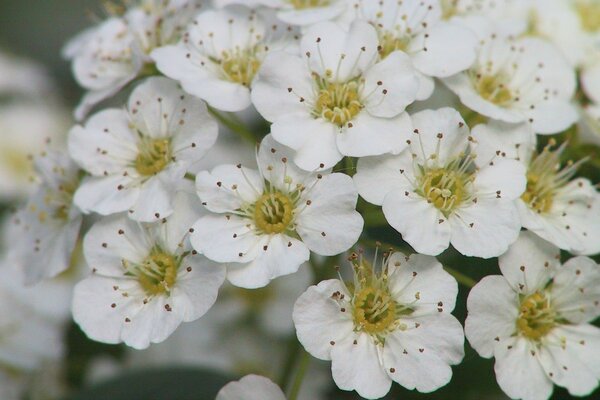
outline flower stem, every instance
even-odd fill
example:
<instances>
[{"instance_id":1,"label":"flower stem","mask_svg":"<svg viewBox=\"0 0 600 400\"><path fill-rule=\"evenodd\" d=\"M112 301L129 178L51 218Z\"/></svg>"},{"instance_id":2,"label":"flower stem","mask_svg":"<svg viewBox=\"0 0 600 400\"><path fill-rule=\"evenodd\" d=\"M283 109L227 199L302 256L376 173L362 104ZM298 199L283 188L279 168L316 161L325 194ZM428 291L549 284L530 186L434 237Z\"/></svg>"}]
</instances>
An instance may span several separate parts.
<instances>
[{"instance_id":1,"label":"flower stem","mask_svg":"<svg viewBox=\"0 0 600 400\"><path fill-rule=\"evenodd\" d=\"M451 275L461 284L465 286L470 288L474 287L477 283L475 280L468 276L450 267L445 266L444 269Z\"/></svg>"},{"instance_id":2,"label":"flower stem","mask_svg":"<svg viewBox=\"0 0 600 400\"><path fill-rule=\"evenodd\" d=\"M297 400L298 395L300 391L304 378L308 369L309 361L310 363L310 358L309 354L305 351L301 350L301 357L298 364L297 372L290 391L288 396L288 400Z\"/></svg>"},{"instance_id":3,"label":"flower stem","mask_svg":"<svg viewBox=\"0 0 600 400\"><path fill-rule=\"evenodd\" d=\"M215 109L209 106L208 111L221 123L244 139L249 141L254 144L256 143L256 139L253 133L242 123L238 121L236 117L232 116L227 116L223 114Z\"/></svg>"}]
</instances>

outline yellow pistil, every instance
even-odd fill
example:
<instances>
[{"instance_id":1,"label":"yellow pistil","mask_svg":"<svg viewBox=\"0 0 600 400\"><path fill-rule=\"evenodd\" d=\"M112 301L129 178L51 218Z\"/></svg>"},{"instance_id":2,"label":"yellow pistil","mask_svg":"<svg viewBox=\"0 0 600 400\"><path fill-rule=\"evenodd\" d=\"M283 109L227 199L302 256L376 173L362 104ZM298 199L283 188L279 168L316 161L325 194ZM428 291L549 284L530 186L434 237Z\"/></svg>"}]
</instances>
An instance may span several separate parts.
<instances>
[{"instance_id":1,"label":"yellow pistil","mask_svg":"<svg viewBox=\"0 0 600 400\"><path fill-rule=\"evenodd\" d=\"M476 89L482 98L498 106L502 106L512 101L513 97L512 93L507 87L508 78L504 75L500 73L495 75L488 75L478 76L476 82Z\"/></svg>"},{"instance_id":2,"label":"yellow pistil","mask_svg":"<svg viewBox=\"0 0 600 400\"><path fill-rule=\"evenodd\" d=\"M331 82L315 75L318 87L318 96L314 108L314 114L319 117L323 118L341 127L345 125L349 122L362 110L363 106L360 100L359 91L359 83L356 79L345 83Z\"/></svg>"},{"instance_id":3,"label":"yellow pistil","mask_svg":"<svg viewBox=\"0 0 600 400\"><path fill-rule=\"evenodd\" d=\"M251 49L238 49L221 52L221 58L218 62L225 77L229 81L249 87L253 80L261 65L261 62L257 55L257 48L253 48Z\"/></svg>"},{"instance_id":4,"label":"yellow pistil","mask_svg":"<svg viewBox=\"0 0 600 400\"><path fill-rule=\"evenodd\" d=\"M293 220L294 204L290 197L280 192L270 192L264 194L258 199L254 205L254 209L253 216L257 229L267 234L281 233L287 230Z\"/></svg>"},{"instance_id":5,"label":"yellow pistil","mask_svg":"<svg viewBox=\"0 0 600 400\"><path fill-rule=\"evenodd\" d=\"M552 141L545 147L541 153L533 157L527 172L527 187L521 198L528 206L532 210L540 214L549 213L553 210L554 199L557 194L570 180L574 175L579 165L587 159L583 159L575 163L569 163L566 167L561 169L560 164L560 156L565 147L565 144L555 151L551 151L552 147L556 143Z\"/></svg>"},{"instance_id":6,"label":"yellow pistil","mask_svg":"<svg viewBox=\"0 0 600 400\"><path fill-rule=\"evenodd\" d=\"M596 0L579 0L575 2L575 9L580 19L583 29L588 32L597 32L600 28L600 3Z\"/></svg>"},{"instance_id":7,"label":"yellow pistil","mask_svg":"<svg viewBox=\"0 0 600 400\"><path fill-rule=\"evenodd\" d=\"M466 157L460 157L452 161L442 168L424 169L423 174L419 179L419 193L445 215L447 216L471 197L469 187L475 177L473 163L473 157L468 156Z\"/></svg>"},{"instance_id":8,"label":"yellow pistil","mask_svg":"<svg viewBox=\"0 0 600 400\"><path fill-rule=\"evenodd\" d=\"M324 7L329 5L330 4L330 0L288 0L288 1L296 10L300 10L319 7Z\"/></svg>"},{"instance_id":9,"label":"yellow pistil","mask_svg":"<svg viewBox=\"0 0 600 400\"><path fill-rule=\"evenodd\" d=\"M458 9L458 0L441 0L442 19L447 20L459 14Z\"/></svg>"},{"instance_id":10,"label":"yellow pistil","mask_svg":"<svg viewBox=\"0 0 600 400\"><path fill-rule=\"evenodd\" d=\"M364 331L370 334L380 334L388 331L395 322L397 318L396 313L396 303L391 297L386 288L378 288L367 286L355 295L354 302L354 311L353 315L355 325L360 327Z\"/></svg>"},{"instance_id":11,"label":"yellow pistil","mask_svg":"<svg viewBox=\"0 0 600 400\"><path fill-rule=\"evenodd\" d=\"M143 137L138 144L138 155L135 161L135 168L141 175L146 176L154 175L162 171L171 161L172 153L170 140L163 138L155 139Z\"/></svg>"},{"instance_id":12,"label":"yellow pistil","mask_svg":"<svg viewBox=\"0 0 600 400\"><path fill-rule=\"evenodd\" d=\"M535 340L539 340L550 332L556 324L557 316L549 301L543 293L537 292L526 297L521 301L520 308L520 313L517 322L517 328L520 334L529 339Z\"/></svg>"},{"instance_id":13,"label":"yellow pistil","mask_svg":"<svg viewBox=\"0 0 600 400\"><path fill-rule=\"evenodd\" d=\"M164 294L168 294L175 285L178 271L179 263L173 255L165 252L159 248L155 248L142 263L136 265L129 269L129 272L137 277L140 284L148 296ZM128 263L124 263L125 267L129 267Z\"/></svg>"},{"instance_id":14,"label":"yellow pistil","mask_svg":"<svg viewBox=\"0 0 600 400\"><path fill-rule=\"evenodd\" d=\"M384 31L379 33L379 48L378 48L380 56L383 59L393 52L398 50L406 52L407 49L410 42L410 37L404 37L396 36L392 33L388 31Z\"/></svg>"}]
</instances>

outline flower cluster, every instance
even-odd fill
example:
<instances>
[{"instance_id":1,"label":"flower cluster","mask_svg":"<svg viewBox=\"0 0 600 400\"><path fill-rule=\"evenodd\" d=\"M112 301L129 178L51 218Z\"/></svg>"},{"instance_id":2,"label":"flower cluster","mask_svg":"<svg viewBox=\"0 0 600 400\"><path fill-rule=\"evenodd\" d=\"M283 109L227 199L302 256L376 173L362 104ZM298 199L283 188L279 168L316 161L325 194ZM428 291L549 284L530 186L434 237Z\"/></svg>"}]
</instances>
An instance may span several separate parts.
<instances>
[{"instance_id":1,"label":"flower cluster","mask_svg":"<svg viewBox=\"0 0 600 400\"><path fill-rule=\"evenodd\" d=\"M600 331L592 322L600 315L600 267L592 257L600 253L600 194L596 183L600 164L588 150L600 139L600 4L591 0L251 0L137 0L110 7L110 17L67 43L63 54L71 61L76 80L87 92L74 113L78 122L63 140L35 151L31 181L13 192L27 197L6 222L6 260L28 286L66 274L81 248L89 273L74 286L72 318L91 340L142 350L177 337L201 318L225 327L234 319L258 315L263 329L277 337L295 331L299 344L314 358L331 362L331 376L338 388L371 400L386 397L393 383L428 394L448 384L464 356L465 339L484 358L494 357L497 384L511 399L547 400L556 384L576 396L591 394L599 385ZM266 378L250 375L221 389L216 399L285 399L282 390ZM502 276L486 270L479 284L455 269L468 258L497 259ZM470 287L465 325L452 314L459 295L457 280ZM205 324L190 332L202 332L203 346L231 338L211 331ZM0 351L4 345L4 328L20 318L0 320ZM20 329L31 335L40 330L32 318ZM38 354L21 354L24 369ZM3 147L0 151L0 179L3 175ZM299 386L287 393L296 400ZM299 383L306 368L298 367Z\"/></svg>"}]
</instances>

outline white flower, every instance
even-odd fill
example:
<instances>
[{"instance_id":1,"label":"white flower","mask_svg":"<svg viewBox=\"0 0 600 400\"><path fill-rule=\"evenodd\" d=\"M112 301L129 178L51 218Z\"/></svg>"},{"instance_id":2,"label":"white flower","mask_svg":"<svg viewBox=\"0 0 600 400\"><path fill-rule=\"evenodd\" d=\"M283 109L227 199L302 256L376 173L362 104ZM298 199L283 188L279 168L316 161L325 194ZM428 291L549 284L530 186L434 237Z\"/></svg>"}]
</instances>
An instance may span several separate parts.
<instances>
[{"instance_id":1,"label":"white flower","mask_svg":"<svg viewBox=\"0 0 600 400\"><path fill-rule=\"evenodd\" d=\"M292 34L280 25L269 26L259 15L247 9L208 10L199 14L189 28L178 45L161 47L152 53L158 69L166 75L181 82L183 89L193 95L201 98L217 109L227 111L241 111L250 106L250 90L256 74L265 56L271 51L290 46L292 41Z\"/></svg>"},{"instance_id":2,"label":"white flower","mask_svg":"<svg viewBox=\"0 0 600 400\"><path fill-rule=\"evenodd\" d=\"M75 195L74 202L86 213L92 211L105 215L127 211L133 220L148 222L160 220L173 212L173 198L176 188L181 184L188 169L203 156L216 141L219 126L208 113L205 104L200 100L184 94L173 81L163 78L150 78L134 90L130 97L127 110L109 109L92 116L85 126L77 126L70 132L69 149L72 158L92 176L85 179Z\"/></svg>"},{"instance_id":3,"label":"white flower","mask_svg":"<svg viewBox=\"0 0 600 400\"><path fill-rule=\"evenodd\" d=\"M348 0L215 0L217 6L221 7L234 4L241 4L249 7L264 6L277 10L277 18L284 22L292 25L307 26L323 21L334 20L342 15L350 6L352 2Z\"/></svg>"},{"instance_id":4,"label":"white flower","mask_svg":"<svg viewBox=\"0 0 600 400\"><path fill-rule=\"evenodd\" d=\"M149 225L137 223L122 215L107 217L95 224L84 239L84 251L86 259L92 270L92 275L76 285L73 303L73 318L91 339L106 343L124 343L137 349L147 348L150 344L163 341L183 322L193 321L201 317L216 301L218 290L225 278L225 268L208 260L191 249L188 238L191 222L202 214L192 195L182 190L175 199L177 211L162 222Z\"/></svg>"},{"instance_id":5,"label":"white flower","mask_svg":"<svg viewBox=\"0 0 600 400\"><path fill-rule=\"evenodd\" d=\"M67 269L71 264L71 257L79 235L82 219L81 212L73 204L73 195L79 184L81 172L65 153L55 151L43 154L35 160L36 170L42 181L36 192L31 195L27 203L12 216L7 235L10 241L7 258L13 266L23 271L23 276L26 284L33 284L55 276Z\"/></svg>"},{"instance_id":6,"label":"white flower","mask_svg":"<svg viewBox=\"0 0 600 400\"><path fill-rule=\"evenodd\" d=\"M296 272L301 264L309 259L310 250L321 255L336 255L348 249L356 242L362 231L363 223L362 217L355 210L358 195L350 177L344 174L310 173L301 171L289 161L290 151L268 136L263 140L258 153L259 172L237 165L224 165L216 167L210 172L199 173L196 178L197 191L203 205L214 214L203 217L194 226L194 233L191 237L192 244L200 252L215 261L228 263L228 280L235 285L248 288L265 287L274 278Z\"/></svg>"},{"instance_id":7,"label":"white flower","mask_svg":"<svg viewBox=\"0 0 600 400\"><path fill-rule=\"evenodd\" d=\"M408 54L417 70L420 81L418 100L428 99L434 89L433 77L447 77L467 69L475 61L476 37L470 30L455 23L442 20L442 8L438 0L400 2L396 0L373 1L367 0L358 0L354 7L349 8L348 13L351 18L365 20L376 28L379 40L379 55L384 58L394 51L400 50Z\"/></svg>"},{"instance_id":8,"label":"white flower","mask_svg":"<svg viewBox=\"0 0 600 400\"><path fill-rule=\"evenodd\" d=\"M598 355L600 351L600 329L588 323L600 315L600 266L587 257L577 257L560 266L559 249L540 239L530 232L524 232L519 239L499 261L503 276L494 275L485 277L470 292L467 303L468 311L465 330L467 338L475 350L484 358L495 357L495 369L497 381L504 392L513 399L534 400L544 400L551 396L554 384L565 387L572 395L581 396L591 393L598 385L600 374Z\"/></svg>"},{"instance_id":9,"label":"white flower","mask_svg":"<svg viewBox=\"0 0 600 400\"><path fill-rule=\"evenodd\" d=\"M476 63L469 70L442 80L446 85L459 96L462 103L471 109L485 116L510 123L529 122L536 133L545 134L557 133L566 129L579 118L575 109L569 102L575 91L575 75L572 68L557 49L549 43L537 38L514 38L503 33L490 19L471 19L471 25L481 40Z\"/></svg>"},{"instance_id":10,"label":"white flower","mask_svg":"<svg viewBox=\"0 0 600 400\"><path fill-rule=\"evenodd\" d=\"M36 175L33 164L30 159L50 149L59 149L63 147L70 122L65 111L57 107L33 103L16 103L1 105L0 110L0 199L7 201L18 199L23 199L34 192L40 179Z\"/></svg>"},{"instance_id":11,"label":"white flower","mask_svg":"<svg viewBox=\"0 0 600 400\"><path fill-rule=\"evenodd\" d=\"M86 30L69 42L63 51L63 55L72 61L73 72L78 83L88 91L75 112L76 119L83 119L92 107L103 100L115 94L137 77L152 72L153 66L149 54L154 48L178 42L184 28L194 16L194 11L200 7L197 0L145 0L129 10L121 17L114 16L94 28Z\"/></svg>"},{"instance_id":12,"label":"white flower","mask_svg":"<svg viewBox=\"0 0 600 400\"><path fill-rule=\"evenodd\" d=\"M445 19L459 18L473 16L484 16L496 20L500 20L504 24L508 23L521 25L520 30L524 28L526 18L529 4L531 0L440 0L444 20Z\"/></svg>"},{"instance_id":13,"label":"white flower","mask_svg":"<svg viewBox=\"0 0 600 400\"><path fill-rule=\"evenodd\" d=\"M521 227L515 201L525 190L525 167L515 160L504 160L476 167L477 153L468 147L472 139L469 135L469 130L458 112L450 108L443 108L436 111L424 110L412 116L415 129L410 138L410 147L398 156L372 157L359 160L354 180L362 197L373 204L382 205L386 219L417 252L432 255L440 254L451 244L464 255L487 258L501 255L517 237Z\"/></svg>"},{"instance_id":14,"label":"white flower","mask_svg":"<svg viewBox=\"0 0 600 400\"><path fill-rule=\"evenodd\" d=\"M216 400L285 400L285 396L279 387L267 378L256 375L247 375L238 381L232 382L222 388L217 395Z\"/></svg>"},{"instance_id":15,"label":"white flower","mask_svg":"<svg viewBox=\"0 0 600 400\"><path fill-rule=\"evenodd\" d=\"M39 96L49 95L55 88L46 71L39 65L28 60L19 58L0 50L0 95L4 96L9 95L37 98Z\"/></svg>"},{"instance_id":16,"label":"white flower","mask_svg":"<svg viewBox=\"0 0 600 400\"><path fill-rule=\"evenodd\" d=\"M500 160L515 159L522 163L527 170L527 187L517 202L522 225L544 239L565 250L579 254L594 254L600 252L600 195L594 186L588 179L582 178L573 179L578 167L585 160L569 163L561 168L560 157L567 143L554 150L552 141L539 154L535 149L535 137L527 125L510 125L498 123L492 123L485 125L479 125L473 129L477 152L480 156L476 163L482 166L491 161L496 163Z\"/></svg>"},{"instance_id":17,"label":"white flower","mask_svg":"<svg viewBox=\"0 0 600 400\"><path fill-rule=\"evenodd\" d=\"M408 389L416 389L421 392L431 392L450 382L452 371L450 367L462 361L464 336L462 326L450 313L454 309L458 286L456 282L433 257L420 255L407 257L400 253L393 253L384 263L381 271L376 271L361 259L355 265L355 281L346 285L340 280L327 280L309 288L296 302L293 317L299 340L306 350L316 358L332 361L332 377L341 390L356 390L360 396L370 399L386 396L393 380Z\"/></svg>"},{"instance_id":18,"label":"white flower","mask_svg":"<svg viewBox=\"0 0 600 400\"><path fill-rule=\"evenodd\" d=\"M363 21L355 21L347 32L334 23L326 22L315 25L308 29L301 42L302 57L278 52L269 54L262 65L252 92L252 101L263 117L272 122L271 131L275 140L296 150L294 161L300 167L306 170L315 170L321 163L326 167L333 167L344 155L358 157L388 153L396 154L405 148L407 135L411 128L410 118L404 111L406 106L415 100L418 88L418 79L410 57L401 52L394 52L380 62L378 50L379 42L375 28Z\"/></svg>"},{"instance_id":19,"label":"white flower","mask_svg":"<svg viewBox=\"0 0 600 400\"><path fill-rule=\"evenodd\" d=\"M16 296L8 287L22 284L12 278L12 275L7 276L3 270L3 279L0 285L0 300L7 311L0 314L0 375L3 366L14 372L29 372L34 371L47 361L57 361L62 357L64 348L62 339L63 331L63 321L58 321L37 312L36 308L27 299ZM46 297L44 301L54 301L52 297ZM8 265L1 265L2 270Z\"/></svg>"}]
</instances>

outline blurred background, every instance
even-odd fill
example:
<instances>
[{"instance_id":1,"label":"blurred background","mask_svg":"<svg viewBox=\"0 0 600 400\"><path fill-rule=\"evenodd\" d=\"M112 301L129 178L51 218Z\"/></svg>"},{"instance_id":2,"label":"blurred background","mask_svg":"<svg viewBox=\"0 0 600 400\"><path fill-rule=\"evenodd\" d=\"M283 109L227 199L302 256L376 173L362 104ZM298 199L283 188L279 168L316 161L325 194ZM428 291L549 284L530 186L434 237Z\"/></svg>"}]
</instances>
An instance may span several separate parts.
<instances>
[{"instance_id":1,"label":"blurred background","mask_svg":"<svg viewBox=\"0 0 600 400\"><path fill-rule=\"evenodd\" d=\"M25 311L18 318L41 314L55 329L48 334L44 329L28 333L34 335L58 335L58 342L49 342L44 346L57 348L55 353L49 352L42 362L25 374L11 366L4 366L2 356L2 326L4 320L10 320L14 308L4 306L0 312L0 400L10 399L15 392L22 392L29 399L110 400L195 400L212 399L222 385L247 373L265 374L278 383L288 384L293 378L301 350L296 343L291 322L291 308L294 300L313 280L308 267L298 276L280 279L267 289L251 292L229 287L222 290L217 305L199 321L183 325L165 342L141 352L92 342L69 320L69 290L85 266L75 266L75 270L35 292L0 286L0 299L22 303ZM70 112L82 94L72 77L69 64L61 56L61 48L68 39L106 16L100 0L0 0L0 154L25 131L45 132L38 137L56 136L61 140L71 124ZM407 391L396 385L385 399L505 399L495 382L492 360L482 360L468 345L463 364L454 368L454 378L448 386L431 395ZM328 365L313 360L300 397L304 400L335 399L357 399L356 395L334 390ZM458 269L474 279L497 272L497 261L467 260L451 252L441 257L441 261ZM20 197L19 190L1 188L0 209L5 219ZM462 285L455 313L462 322L465 316L467 289ZM397 237L386 230L370 231L373 238L382 239L400 247ZM553 399L568 399L567 392L557 388ZM18 388L11 392L12 382L19 382ZM28 347L27 337L21 336L23 346ZM16 61L14 57L25 58L31 62Z\"/></svg>"}]
</instances>

